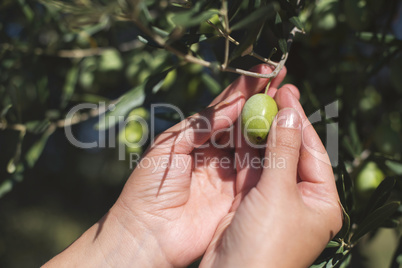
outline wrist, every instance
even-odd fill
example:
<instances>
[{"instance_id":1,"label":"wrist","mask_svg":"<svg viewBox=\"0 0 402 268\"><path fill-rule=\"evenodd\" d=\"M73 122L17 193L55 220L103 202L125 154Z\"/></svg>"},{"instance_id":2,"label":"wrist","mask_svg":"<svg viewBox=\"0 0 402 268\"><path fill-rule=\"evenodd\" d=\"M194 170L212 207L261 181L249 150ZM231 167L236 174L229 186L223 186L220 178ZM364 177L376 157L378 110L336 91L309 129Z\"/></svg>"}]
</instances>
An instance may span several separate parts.
<instances>
[{"instance_id":1,"label":"wrist","mask_svg":"<svg viewBox=\"0 0 402 268\"><path fill-rule=\"evenodd\" d=\"M44 265L44 267L142 267L172 267L165 258L163 253L160 249L157 241L148 230L139 224L134 223L129 229L125 224L127 216L120 214L119 209L112 208L104 217L90 228L79 238L65 250ZM119 219L121 215L123 219Z\"/></svg>"}]
</instances>

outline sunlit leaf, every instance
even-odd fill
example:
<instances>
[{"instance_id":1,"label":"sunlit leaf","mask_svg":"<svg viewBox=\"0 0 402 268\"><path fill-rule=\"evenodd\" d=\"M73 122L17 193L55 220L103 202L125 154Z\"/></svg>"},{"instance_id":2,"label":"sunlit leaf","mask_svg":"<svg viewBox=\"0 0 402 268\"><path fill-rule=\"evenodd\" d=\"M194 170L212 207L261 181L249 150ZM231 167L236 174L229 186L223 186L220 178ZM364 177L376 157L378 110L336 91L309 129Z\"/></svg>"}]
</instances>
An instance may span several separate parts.
<instances>
[{"instance_id":1,"label":"sunlit leaf","mask_svg":"<svg viewBox=\"0 0 402 268\"><path fill-rule=\"evenodd\" d=\"M32 168L38 160L42 153L44 149L48 139L51 133L53 133L54 132L50 132L43 134L41 138L32 145L26 153L25 156L26 162L29 168Z\"/></svg>"},{"instance_id":2,"label":"sunlit leaf","mask_svg":"<svg viewBox=\"0 0 402 268\"><path fill-rule=\"evenodd\" d=\"M146 97L157 92L163 84L164 80L168 74L172 70L170 69L165 71L154 76L149 77L145 82L132 89L120 97L118 102L108 111L104 117L102 117L99 123L95 125L95 128L101 131L107 129L111 128L124 119L127 114L132 110L142 105L145 101Z\"/></svg>"},{"instance_id":3,"label":"sunlit leaf","mask_svg":"<svg viewBox=\"0 0 402 268\"><path fill-rule=\"evenodd\" d=\"M327 262L328 261L325 261L319 264L314 264L309 267L311 268L322 268L326 266Z\"/></svg>"},{"instance_id":4,"label":"sunlit leaf","mask_svg":"<svg viewBox=\"0 0 402 268\"><path fill-rule=\"evenodd\" d=\"M326 248L332 248L339 247L341 244L339 242L335 241L331 241L327 244Z\"/></svg>"},{"instance_id":5,"label":"sunlit leaf","mask_svg":"<svg viewBox=\"0 0 402 268\"><path fill-rule=\"evenodd\" d=\"M120 97L118 102L114 105L112 109L106 113L105 117L101 119L99 123L94 127L101 131L112 127L124 119L125 116L133 109L142 105L145 99L144 88L146 84L142 84L132 89Z\"/></svg>"},{"instance_id":6,"label":"sunlit leaf","mask_svg":"<svg viewBox=\"0 0 402 268\"><path fill-rule=\"evenodd\" d=\"M152 47L158 48L162 48L162 46L161 46L153 40L144 36L138 35L137 37L139 41L141 41L143 43Z\"/></svg>"},{"instance_id":7,"label":"sunlit leaf","mask_svg":"<svg viewBox=\"0 0 402 268\"><path fill-rule=\"evenodd\" d=\"M259 23L264 20L271 18L276 14L275 11L274 7L271 3L269 5L259 8L231 27L232 32L233 31L245 28L248 28L253 24L257 22Z\"/></svg>"},{"instance_id":8,"label":"sunlit leaf","mask_svg":"<svg viewBox=\"0 0 402 268\"><path fill-rule=\"evenodd\" d=\"M197 25L204 21L208 20L209 19L214 15L219 13L219 11L215 10L208 10L201 12L200 12L196 9L190 9L190 10L179 13L172 17L172 21L178 26L189 27Z\"/></svg>"}]
</instances>

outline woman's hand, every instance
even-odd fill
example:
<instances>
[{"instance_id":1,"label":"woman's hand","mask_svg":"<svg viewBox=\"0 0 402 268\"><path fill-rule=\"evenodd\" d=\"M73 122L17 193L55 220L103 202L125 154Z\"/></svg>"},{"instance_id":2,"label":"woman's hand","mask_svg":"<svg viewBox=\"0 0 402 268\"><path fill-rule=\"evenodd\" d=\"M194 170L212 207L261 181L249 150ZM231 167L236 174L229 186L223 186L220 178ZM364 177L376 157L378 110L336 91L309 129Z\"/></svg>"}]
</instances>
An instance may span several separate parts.
<instances>
[{"instance_id":1,"label":"woman's hand","mask_svg":"<svg viewBox=\"0 0 402 268\"><path fill-rule=\"evenodd\" d=\"M286 86L274 93L280 110L273 124L268 139L265 160L271 164L260 170L249 166L239 170L237 174L245 174L243 184L249 181L249 193L243 197L238 197L239 202L235 202L231 212L222 220L202 261L202 267L308 267L312 263L342 226L342 213L338 200L338 196L331 165L325 149L316 132L309 122L296 96L291 92L297 92L293 86ZM239 152L240 156L246 154L257 154L253 148L242 148ZM260 179L256 182L254 178L260 174Z\"/></svg>"}]
</instances>

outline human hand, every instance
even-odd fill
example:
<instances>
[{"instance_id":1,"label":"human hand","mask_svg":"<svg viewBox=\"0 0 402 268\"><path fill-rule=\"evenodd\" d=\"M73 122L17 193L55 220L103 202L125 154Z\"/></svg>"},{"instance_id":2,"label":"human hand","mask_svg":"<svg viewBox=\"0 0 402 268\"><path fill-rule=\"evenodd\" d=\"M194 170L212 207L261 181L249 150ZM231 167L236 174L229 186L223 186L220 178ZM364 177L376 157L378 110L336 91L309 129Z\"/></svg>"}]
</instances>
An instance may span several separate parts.
<instances>
[{"instance_id":1,"label":"human hand","mask_svg":"<svg viewBox=\"0 0 402 268\"><path fill-rule=\"evenodd\" d=\"M233 205L232 210L221 222L208 249L203 258L201 265L202 267L308 267L325 247L330 240L340 229L342 225L342 214L338 199L333 173L327 153L316 132L309 122L296 96L291 92L297 92L293 86L286 86L276 92L272 92L280 110L271 128L268 139L265 154L265 159L270 161L271 166L262 169L248 166L238 170L237 174L244 174L241 181L236 182L244 185L249 194L240 196ZM258 155L257 149L244 147L237 150L240 159L246 155ZM257 182L254 177L261 178Z\"/></svg>"},{"instance_id":2,"label":"human hand","mask_svg":"<svg viewBox=\"0 0 402 268\"><path fill-rule=\"evenodd\" d=\"M215 143L226 144L229 134L222 131L230 126L237 120L246 99L263 90L269 80L246 77L242 76L233 83L212 102L210 107L200 113L185 120L161 134L147 151L127 182L121 195L107 217L116 219L123 228L133 235L134 244L141 243L136 241L147 241L140 254L150 252L148 257L160 265L185 266L201 256L208 246L218 225L230 210L234 199L243 188L236 185L238 178L234 164L235 158L232 146L218 149ZM286 70L284 69L271 83L272 88L278 87L285 75ZM269 73L273 70L265 65L255 66L254 71L261 73ZM134 246L126 250L136 250ZM223 158L227 163L221 164ZM133 259L138 258L133 254ZM204 130L210 128L209 132Z\"/></svg>"}]
</instances>

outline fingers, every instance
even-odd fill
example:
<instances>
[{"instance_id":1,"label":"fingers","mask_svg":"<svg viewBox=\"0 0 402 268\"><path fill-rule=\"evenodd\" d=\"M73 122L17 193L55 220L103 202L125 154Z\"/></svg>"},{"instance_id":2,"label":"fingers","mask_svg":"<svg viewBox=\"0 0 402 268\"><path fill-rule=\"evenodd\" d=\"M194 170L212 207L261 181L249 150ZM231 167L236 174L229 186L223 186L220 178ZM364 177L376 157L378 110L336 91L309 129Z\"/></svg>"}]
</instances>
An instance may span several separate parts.
<instances>
[{"instance_id":1,"label":"fingers","mask_svg":"<svg viewBox=\"0 0 402 268\"><path fill-rule=\"evenodd\" d=\"M268 83L269 79L261 78L256 78L248 76L241 76L231 84L218 96L212 101L210 105L214 105L233 93L238 91L242 93L246 100L253 95L262 91ZM250 71L262 74L268 74L273 72L273 68L265 64L261 64L253 67ZM271 83L271 87L276 88L278 87L286 75L286 68L283 68L280 72L277 77L273 78Z\"/></svg>"},{"instance_id":2,"label":"fingers","mask_svg":"<svg viewBox=\"0 0 402 268\"><path fill-rule=\"evenodd\" d=\"M288 107L280 110L275 119L272 125L269 133L264 161L263 170L260 182L258 183L257 187L262 187L262 192L266 192L266 190L270 188L276 191L286 191L296 189L296 181L298 161L302 135L301 130L302 122L299 114L295 109Z\"/></svg>"},{"instance_id":3,"label":"fingers","mask_svg":"<svg viewBox=\"0 0 402 268\"><path fill-rule=\"evenodd\" d=\"M260 155L259 150L250 146L246 141L239 128L241 128L240 124L236 124L237 131L235 131L236 139L236 144L235 145L236 149L235 160L237 172L236 183L236 199L232 207L232 210L235 210L239 204L239 203L250 190L251 188L255 187L259 180L261 176L261 165L257 164L260 162Z\"/></svg>"},{"instance_id":4,"label":"fingers","mask_svg":"<svg viewBox=\"0 0 402 268\"><path fill-rule=\"evenodd\" d=\"M284 87L284 88L278 91L275 97L275 99L280 110L286 107L292 107L298 111L303 121L303 127L302 144L300 152L299 175L302 181L307 181L317 183L328 181L328 178L333 178L333 173L329 158L325 148L315 130L308 120L299 102L289 88Z\"/></svg>"},{"instance_id":5,"label":"fingers","mask_svg":"<svg viewBox=\"0 0 402 268\"><path fill-rule=\"evenodd\" d=\"M300 93L296 86L295 86L291 84L286 84L282 86L281 89L284 88L285 88L289 89L294 96L299 100L300 98ZM273 87L270 87L267 92L268 95L274 98L278 89Z\"/></svg>"},{"instance_id":6,"label":"fingers","mask_svg":"<svg viewBox=\"0 0 402 268\"><path fill-rule=\"evenodd\" d=\"M240 113L245 101L245 99L241 92L235 92L224 100L214 106L209 107L201 112L190 117L167 130L158 136L151 148L154 153L159 154L177 153L178 154L189 154L196 148L203 146L213 146L210 144L204 144L211 138L216 138L219 134L221 132L235 123Z\"/></svg>"},{"instance_id":7,"label":"fingers","mask_svg":"<svg viewBox=\"0 0 402 268\"><path fill-rule=\"evenodd\" d=\"M296 98L298 101L300 98L300 93L297 87L291 84L286 84L282 86L281 89L284 88L286 88L290 90L290 91Z\"/></svg>"}]
</instances>

